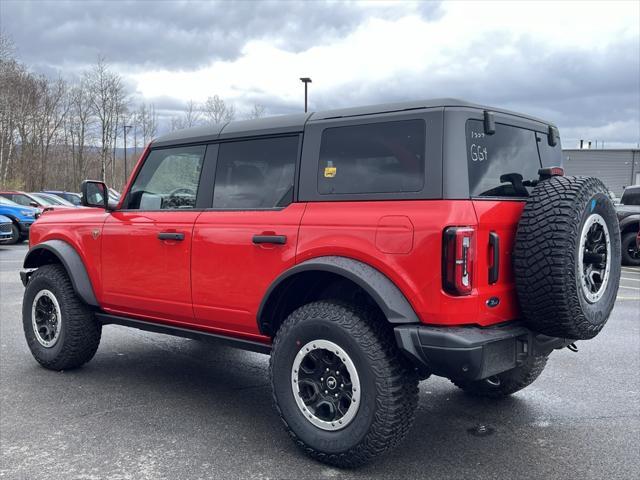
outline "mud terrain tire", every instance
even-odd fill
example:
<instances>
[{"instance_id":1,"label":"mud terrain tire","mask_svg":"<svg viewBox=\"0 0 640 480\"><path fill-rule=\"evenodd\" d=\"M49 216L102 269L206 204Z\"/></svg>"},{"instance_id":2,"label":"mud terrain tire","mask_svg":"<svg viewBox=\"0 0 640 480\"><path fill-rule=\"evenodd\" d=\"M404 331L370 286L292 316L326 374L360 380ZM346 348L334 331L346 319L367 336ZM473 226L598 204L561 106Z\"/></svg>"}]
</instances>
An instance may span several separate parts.
<instances>
[{"instance_id":1,"label":"mud terrain tire","mask_svg":"<svg viewBox=\"0 0 640 480\"><path fill-rule=\"evenodd\" d=\"M317 301L303 306L293 312L284 322L276 334L270 361L270 373L274 402L287 431L299 447L312 458L331 465L346 468L359 466L379 456L402 441L412 425L418 398L418 377L395 345L394 336L385 329L389 324L370 309L338 301ZM346 426L331 423L320 425L315 416L310 421L310 407L314 403L302 400L302 383L306 379L295 376L304 369L304 363L295 363L299 357L306 358L306 349L320 346L320 342L331 342L334 352L341 349L340 359L344 357L357 375L350 375L344 384L360 385L350 393L359 406L347 422L348 411L342 418ZM318 390L318 404L324 401L325 386ZM320 371L324 371L325 364L320 362ZM344 373L337 376L342 380L346 377ZM335 375L327 368L327 375Z\"/></svg>"},{"instance_id":2,"label":"mud terrain tire","mask_svg":"<svg viewBox=\"0 0 640 480\"><path fill-rule=\"evenodd\" d=\"M600 180L590 177L556 177L540 182L534 189L526 204L517 229L513 259L517 293L524 319L530 328L546 335L570 339L589 339L595 337L604 326L614 305L619 285L621 258L620 232L616 213L606 188Z\"/></svg>"},{"instance_id":3,"label":"mud terrain tire","mask_svg":"<svg viewBox=\"0 0 640 480\"><path fill-rule=\"evenodd\" d=\"M95 318L91 309L79 299L63 266L58 264L48 264L40 267L32 275L26 288L23 300L23 327L26 340L34 358L45 368L53 370L66 370L79 367L90 360L94 355L99 345L101 337L101 325ZM33 325L39 321L43 333L38 333ZM55 335L51 334L51 330L58 331ZM44 306L40 307L39 301Z\"/></svg>"}]
</instances>

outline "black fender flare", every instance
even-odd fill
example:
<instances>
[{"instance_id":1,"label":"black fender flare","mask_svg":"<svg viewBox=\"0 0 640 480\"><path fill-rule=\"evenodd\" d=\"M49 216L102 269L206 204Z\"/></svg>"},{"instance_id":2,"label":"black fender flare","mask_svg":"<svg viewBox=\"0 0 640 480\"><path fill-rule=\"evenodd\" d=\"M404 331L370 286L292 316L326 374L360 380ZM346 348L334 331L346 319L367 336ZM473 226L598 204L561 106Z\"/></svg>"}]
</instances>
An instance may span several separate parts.
<instances>
[{"instance_id":1,"label":"black fender flare","mask_svg":"<svg viewBox=\"0 0 640 480\"><path fill-rule=\"evenodd\" d=\"M638 223L640 226L640 214L633 214L623 218L619 223L620 227L620 231L623 231L626 227L635 223Z\"/></svg>"},{"instance_id":2,"label":"black fender flare","mask_svg":"<svg viewBox=\"0 0 640 480\"><path fill-rule=\"evenodd\" d=\"M419 319L413 308L401 290L384 274L366 263L346 257L334 256L325 256L311 259L298 264L284 272L274 280L267 290L260 305L257 316L258 324L262 331L263 319L265 309L272 295L284 281L301 272L314 271L331 272L352 281L368 293L382 311L389 322L396 324L419 323Z\"/></svg>"},{"instance_id":3,"label":"black fender flare","mask_svg":"<svg viewBox=\"0 0 640 480\"><path fill-rule=\"evenodd\" d=\"M49 262L43 262L42 259L44 252L48 252L56 257L65 268L69 276L74 289L78 296L87 304L95 307L99 306L94 292L93 287L85 266L80 256L74 248L67 242L60 240L49 240L38 244L31 248L25 257L23 264L23 268L30 269L37 268Z\"/></svg>"}]
</instances>

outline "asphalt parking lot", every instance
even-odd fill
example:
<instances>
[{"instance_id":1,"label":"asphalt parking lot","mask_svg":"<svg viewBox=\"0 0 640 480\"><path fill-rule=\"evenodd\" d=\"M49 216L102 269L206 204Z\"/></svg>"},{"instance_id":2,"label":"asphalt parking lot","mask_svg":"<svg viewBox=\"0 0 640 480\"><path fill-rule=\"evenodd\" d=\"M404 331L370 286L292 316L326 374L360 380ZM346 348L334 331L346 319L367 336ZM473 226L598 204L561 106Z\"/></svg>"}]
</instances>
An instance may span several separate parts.
<instances>
[{"instance_id":1,"label":"asphalt parking lot","mask_svg":"<svg viewBox=\"0 0 640 480\"><path fill-rule=\"evenodd\" d=\"M224 479L461 478L534 478L631 479L640 477L640 269L624 269L619 299L606 328L595 340L579 343L579 354L565 350L553 353L547 368L536 383L511 398L497 402L468 398L445 379L433 378L421 383L416 424L402 447L373 464L354 471L342 471L319 464L302 455L286 435L271 404L266 356L186 339L174 338L116 326L104 327L101 345L94 359L80 370L57 373L45 370L33 360L23 339L20 310L23 290L18 274L27 246L0 247L0 478L15 479ZM490 435L473 435L482 424Z\"/></svg>"}]
</instances>

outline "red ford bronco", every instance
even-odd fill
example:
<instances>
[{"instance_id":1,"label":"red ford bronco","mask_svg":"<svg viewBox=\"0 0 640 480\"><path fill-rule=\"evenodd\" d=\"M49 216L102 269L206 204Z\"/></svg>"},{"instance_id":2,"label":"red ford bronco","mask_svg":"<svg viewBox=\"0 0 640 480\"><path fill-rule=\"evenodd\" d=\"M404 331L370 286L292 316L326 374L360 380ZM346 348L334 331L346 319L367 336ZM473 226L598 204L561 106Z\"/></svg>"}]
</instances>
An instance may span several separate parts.
<instances>
[{"instance_id":1,"label":"red ford bronco","mask_svg":"<svg viewBox=\"0 0 640 480\"><path fill-rule=\"evenodd\" d=\"M270 374L275 405L289 434L308 455L335 466L357 466L396 446L411 427L418 398L418 382L432 374L446 377L469 394L488 397L508 396L532 383L541 373L551 352L597 335L606 322L616 298L620 272L620 228L607 190L598 179L563 176L559 135L554 125L528 116L451 99L440 99L251 120L174 132L152 141L132 174L118 205L110 204L104 183L87 180L82 187L85 209L46 211L31 229L30 247L21 276L24 284L23 321L27 343L36 360L53 371L78 367L94 357L104 324L117 324L180 336L212 339L271 355Z\"/></svg>"}]
</instances>

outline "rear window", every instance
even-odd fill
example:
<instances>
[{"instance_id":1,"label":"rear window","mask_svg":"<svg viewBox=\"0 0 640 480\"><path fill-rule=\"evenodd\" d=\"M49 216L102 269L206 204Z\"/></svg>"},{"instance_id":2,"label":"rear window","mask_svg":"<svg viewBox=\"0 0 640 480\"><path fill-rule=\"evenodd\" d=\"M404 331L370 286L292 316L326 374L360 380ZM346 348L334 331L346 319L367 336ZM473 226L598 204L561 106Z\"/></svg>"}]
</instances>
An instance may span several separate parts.
<instances>
[{"instance_id":1,"label":"rear window","mask_svg":"<svg viewBox=\"0 0 640 480\"><path fill-rule=\"evenodd\" d=\"M467 150L470 193L472 197L527 197L533 187L531 183L538 179L538 171L541 167L536 139L536 135L534 131L502 124L496 123L495 134L489 135L484 133L484 123L479 120L468 120L466 124Z\"/></svg>"},{"instance_id":2,"label":"rear window","mask_svg":"<svg viewBox=\"0 0 640 480\"><path fill-rule=\"evenodd\" d=\"M320 194L344 194L410 192L422 191L424 183L426 129L424 120L407 120L403 121L386 122L330 128L323 131L321 142L318 178L318 190Z\"/></svg>"}]
</instances>

